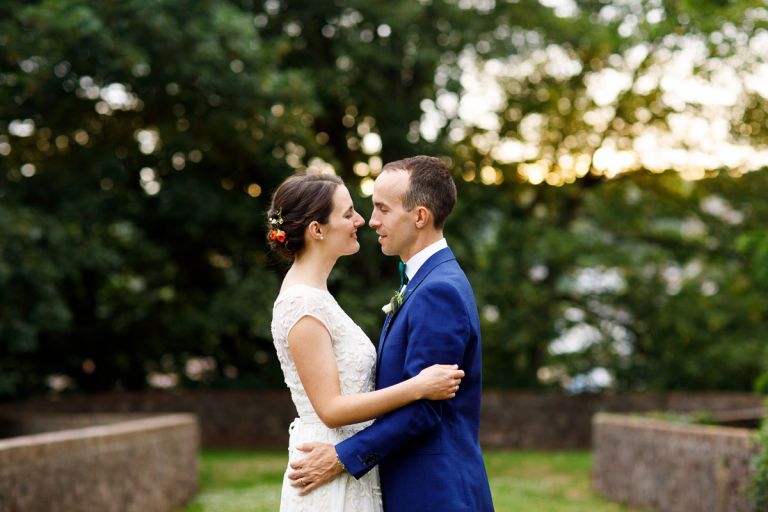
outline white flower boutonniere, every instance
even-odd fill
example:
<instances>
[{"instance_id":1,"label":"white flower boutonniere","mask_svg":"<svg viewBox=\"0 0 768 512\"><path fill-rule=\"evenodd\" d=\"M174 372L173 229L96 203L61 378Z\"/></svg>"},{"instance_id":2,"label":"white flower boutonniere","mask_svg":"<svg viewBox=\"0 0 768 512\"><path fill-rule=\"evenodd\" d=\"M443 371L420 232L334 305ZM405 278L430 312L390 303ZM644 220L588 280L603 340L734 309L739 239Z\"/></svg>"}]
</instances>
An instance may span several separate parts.
<instances>
[{"instance_id":1,"label":"white flower boutonniere","mask_svg":"<svg viewBox=\"0 0 768 512\"><path fill-rule=\"evenodd\" d=\"M392 297L389 302L382 307L382 311L386 314L394 313L402 304L404 296L404 291L396 291Z\"/></svg>"}]
</instances>

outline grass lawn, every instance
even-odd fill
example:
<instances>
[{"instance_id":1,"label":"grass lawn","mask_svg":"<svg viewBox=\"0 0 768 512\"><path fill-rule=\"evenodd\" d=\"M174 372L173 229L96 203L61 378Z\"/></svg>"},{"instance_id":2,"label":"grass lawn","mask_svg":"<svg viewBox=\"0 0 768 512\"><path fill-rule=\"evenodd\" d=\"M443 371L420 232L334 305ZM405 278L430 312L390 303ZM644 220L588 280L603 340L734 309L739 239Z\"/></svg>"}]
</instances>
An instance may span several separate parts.
<instances>
[{"instance_id":1,"label":"grass lawn","mask_svg":"<svg viewBox=\"0 0 768 512\"><path fill-rule=\"evenodd\" d=\"M591 456L589 452L513 452L489 451L484 454L495 506L498 512L629 512L631 509L607 502L592 491L590 483ZM183 512L272 512L278 510L282 477L287 459L285 451L204 451L201 456L201 492Z\"/></svg>"}]
</instances>

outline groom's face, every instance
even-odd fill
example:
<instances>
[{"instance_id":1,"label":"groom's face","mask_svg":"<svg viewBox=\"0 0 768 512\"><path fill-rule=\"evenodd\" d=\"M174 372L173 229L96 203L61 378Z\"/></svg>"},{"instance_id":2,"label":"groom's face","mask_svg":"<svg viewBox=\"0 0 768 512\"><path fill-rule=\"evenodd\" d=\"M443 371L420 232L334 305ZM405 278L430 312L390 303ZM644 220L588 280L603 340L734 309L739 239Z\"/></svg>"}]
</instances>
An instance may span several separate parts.
<instances>
[{"instance_id":1,"label":"groom's face","mask_svg":"<svg viewBox=\"0 0 768 512\"><path fill-rule=\"evenodd\" d=\"M372 198L374 207L369 224L379 236L379 241L383 254L392 256L399 255L404 262L412 256L411 249L415 245L416 233L415 225L416 217L415 211L406 211L403 206L403 199L409 185L409 175L407 171L388 170L381 173L376 179Z\"/></svg>"}]
</instances>

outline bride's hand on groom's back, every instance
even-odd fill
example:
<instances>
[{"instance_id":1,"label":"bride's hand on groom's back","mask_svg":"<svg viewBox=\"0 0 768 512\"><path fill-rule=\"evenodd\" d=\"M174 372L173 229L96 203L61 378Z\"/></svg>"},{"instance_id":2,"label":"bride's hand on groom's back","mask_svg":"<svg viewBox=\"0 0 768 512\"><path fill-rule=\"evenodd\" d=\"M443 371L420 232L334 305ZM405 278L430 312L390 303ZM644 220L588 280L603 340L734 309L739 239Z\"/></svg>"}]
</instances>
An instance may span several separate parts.
<instances>
[{"instance_id":1,"label":"bride's hand on groom's back","mask_svg":"<svg viewBox=\"0 0 768 512\"><path fill-rule=\"evenodd\" d=\"M422 370L415 378L417 382L420 393L420 398L431 400L444 400L454 398L460 387L461 380L464 376L464 370L458 369L458 365L453 365L435 364Z\"/></svg>"}]
</instances>

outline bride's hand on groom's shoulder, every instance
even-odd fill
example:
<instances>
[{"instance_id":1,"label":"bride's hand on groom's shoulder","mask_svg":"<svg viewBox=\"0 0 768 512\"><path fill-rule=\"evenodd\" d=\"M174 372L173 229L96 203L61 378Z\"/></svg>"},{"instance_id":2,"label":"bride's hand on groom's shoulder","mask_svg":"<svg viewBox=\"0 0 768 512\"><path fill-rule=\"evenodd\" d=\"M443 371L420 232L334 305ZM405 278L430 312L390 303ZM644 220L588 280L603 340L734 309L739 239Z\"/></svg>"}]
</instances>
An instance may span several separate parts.
<instances>
[{"instance_id":1,"label":"bride's hand on groom's shoulder","mask_svg":"<svg viewBox=\"0 0 768 512\"><path fill-rule=\"evenodd\" d=\"M444 400L454 398L459 389L461 381L465 374L463 370L459 369L457 365L453 365L436 364L422 370L415 379L420 390L419 399L438 400Z\"/></svg>"}]
</instances>

